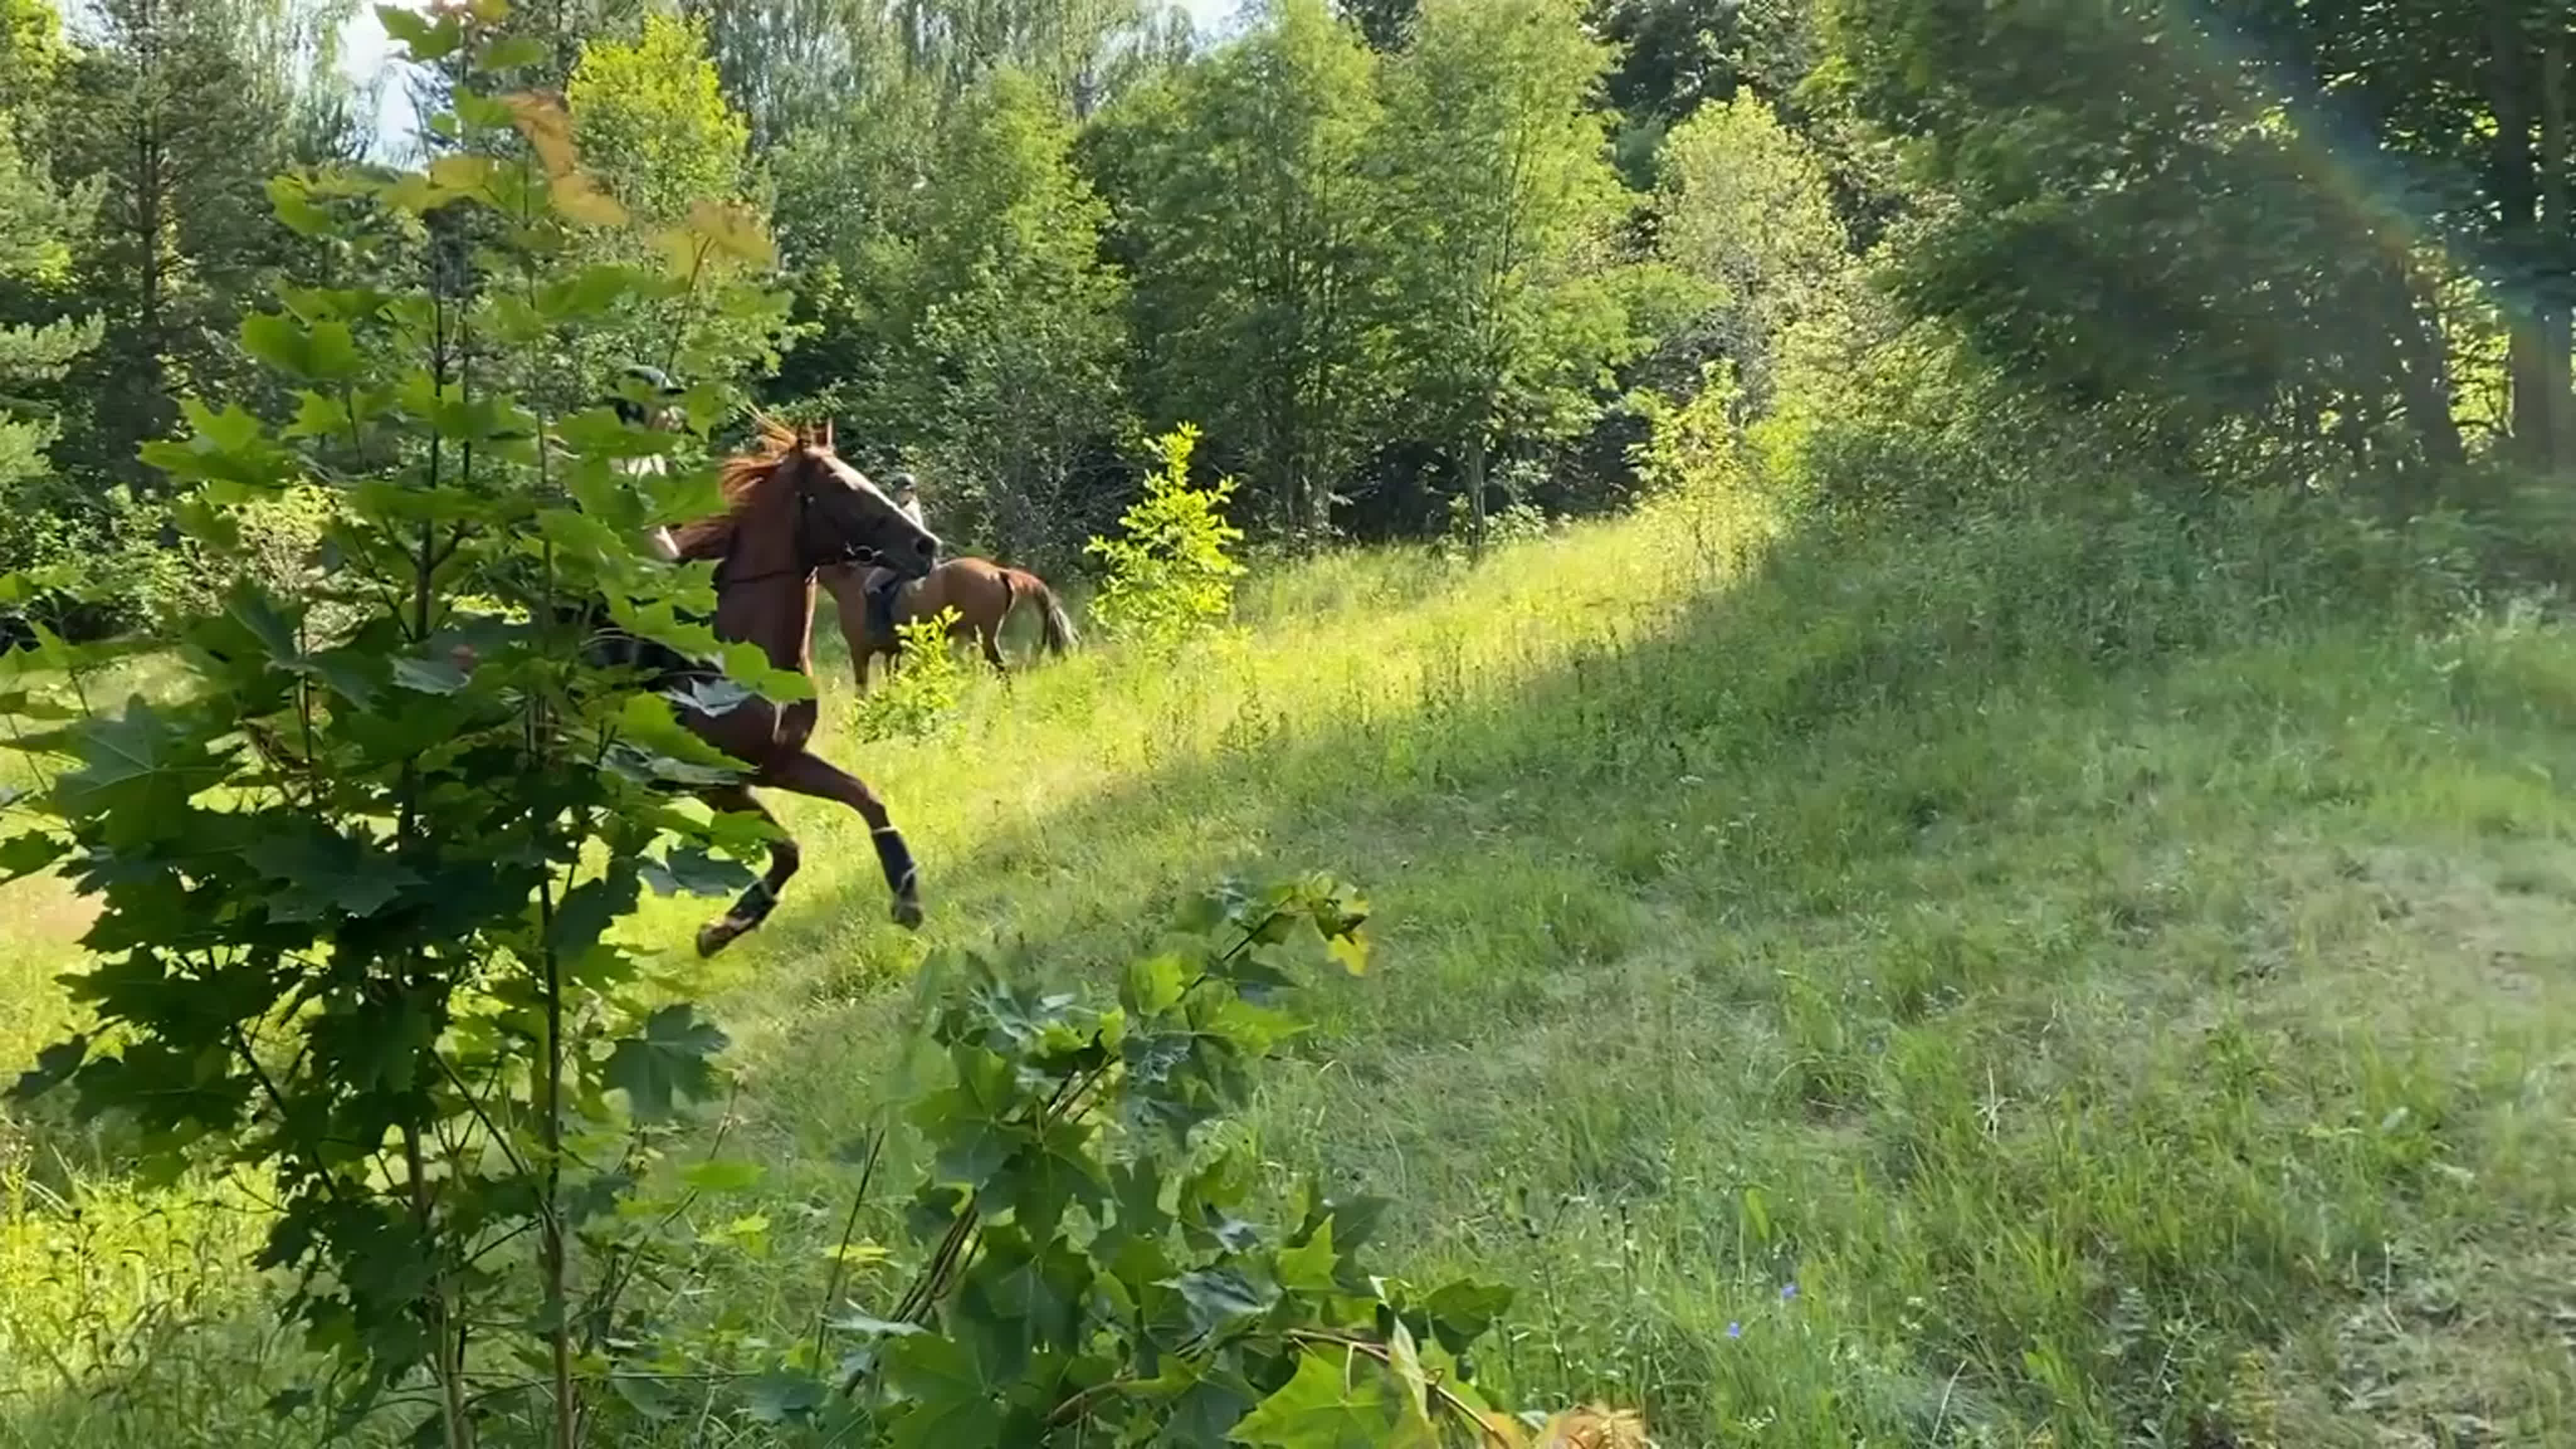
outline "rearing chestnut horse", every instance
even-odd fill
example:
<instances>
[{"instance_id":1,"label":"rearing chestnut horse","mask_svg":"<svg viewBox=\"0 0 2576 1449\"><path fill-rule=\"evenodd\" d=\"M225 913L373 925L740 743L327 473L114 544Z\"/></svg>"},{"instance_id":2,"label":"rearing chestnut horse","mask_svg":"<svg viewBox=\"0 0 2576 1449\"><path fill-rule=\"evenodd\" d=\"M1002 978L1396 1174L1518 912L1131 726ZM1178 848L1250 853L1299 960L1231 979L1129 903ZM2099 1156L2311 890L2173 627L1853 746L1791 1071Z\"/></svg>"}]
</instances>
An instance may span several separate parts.
<instances>
[{"instance_id":1,"label":"rearing chestnut horse","mask_svg":"<svg viewBox=\"0 0 2576 1449\"><path fill-rule=\"evenodd\" d=\"M752 643L775 668L812 676L810 642L817 570L853 562L880 564L912 579L930 572L941 543L832 450L829 431L802 434L763 417L756 451L725 463L720 479L727 512L671 531L681 559L720 559L713 581L717 604L713 630L722 641ZM810 752L818 705L813 698L782 704L753 696L717 714L681 704L678 717L696 736L750 767L749 779L696 792L718 812L754 812L775 827L778 821L752 793L753 787L775 787L848 805L865 820L893 898L892 918L911 929L922 921L916 865L880 799L862 781ZM802 861L798 844L782 833L770 846L770 869L723 916L698 932L698 953L708 957L765 920Z\"/></svg>"}]
</instances>

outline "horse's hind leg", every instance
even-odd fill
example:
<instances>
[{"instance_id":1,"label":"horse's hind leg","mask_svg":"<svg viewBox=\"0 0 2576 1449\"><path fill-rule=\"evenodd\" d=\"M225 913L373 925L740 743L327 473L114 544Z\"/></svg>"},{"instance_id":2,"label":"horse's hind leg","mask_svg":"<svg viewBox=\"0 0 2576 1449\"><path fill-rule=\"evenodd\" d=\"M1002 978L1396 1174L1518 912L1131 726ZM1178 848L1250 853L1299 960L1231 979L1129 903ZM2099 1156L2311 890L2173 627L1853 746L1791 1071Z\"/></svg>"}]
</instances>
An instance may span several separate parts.
<instances>
[{"instance_id":1,"label":"horse's hind leg","mask_svg":"<svg viewBox=\"0 0 2576 1449\"><path fill-rule=\"evenodd\" d=\"M874 645L868 626L867 609L859 575L845 565L823 570L817 580L832 597L854 673L854 682L861 693L866 689Z\"/></svg>"},{"instance_id":2,"label":"horse's hind leg","mask_svg":"<svg viewBox=\"0 0 2576 1449\"><path fill-rule=\"evenodd\" d=\"M801 866L801 852L796 842L782 833L770 842L770 868L763 878L749 887L723 917L702 927L697 936L697 950L701 957L711 957L735 939L760 925L774 908L781 890ZM700 794L710 807L722 813L755 813L774 828L779 822L746 786L722 786Z\"/></svg>"},{"instance_id":3,"label":"horse's hind leg","mask_svg":"<svg viewBox=\"0 0 2576 1449\"><path fill-rule=\"evenodd\" d=\"M917 929L924 918L919 896L917 867L901 834L893 824L882 802L864 782L819 757L801 751L769 765L763 772L764 782L813 797L837 801L853 808L870 827L871 840L893 899L892 920L908 929Z\"/></svg>"},{"instance_id":4,"label":"horse's hind leg","mask_svg":"<svg viewBox=\"0 0 2576 1449\"><path fill-rule=\"evenodd\" d=\"M984 657L995 671L1007 677L1009 671L1004 657L998 645L999 624L978 626L975 635Z\"/></svg>"}]
</instances>

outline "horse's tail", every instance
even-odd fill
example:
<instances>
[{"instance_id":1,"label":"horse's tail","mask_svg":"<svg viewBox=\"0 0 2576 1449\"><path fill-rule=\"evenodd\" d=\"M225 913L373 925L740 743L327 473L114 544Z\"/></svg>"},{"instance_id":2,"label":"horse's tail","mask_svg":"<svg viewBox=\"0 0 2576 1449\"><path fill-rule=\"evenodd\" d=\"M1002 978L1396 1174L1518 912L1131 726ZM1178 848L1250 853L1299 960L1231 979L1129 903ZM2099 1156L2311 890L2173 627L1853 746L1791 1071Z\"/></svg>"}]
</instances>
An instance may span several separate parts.
<instances>
[{"instance_id":1,"label":"horse's tail","mask_svg":"<svg viewBox=\"0 0 2576 1449\"><path fill-rule=\"evenodd\" d=\"M1002 572L1006 584L1016 594L1028 594L1041 605L1043 624L1042 644L1049 654L1060 656L1080 641L1070 618L1049 586L1035 574L1016 568L1004 568Z\"/></svg>"}]
</instances>

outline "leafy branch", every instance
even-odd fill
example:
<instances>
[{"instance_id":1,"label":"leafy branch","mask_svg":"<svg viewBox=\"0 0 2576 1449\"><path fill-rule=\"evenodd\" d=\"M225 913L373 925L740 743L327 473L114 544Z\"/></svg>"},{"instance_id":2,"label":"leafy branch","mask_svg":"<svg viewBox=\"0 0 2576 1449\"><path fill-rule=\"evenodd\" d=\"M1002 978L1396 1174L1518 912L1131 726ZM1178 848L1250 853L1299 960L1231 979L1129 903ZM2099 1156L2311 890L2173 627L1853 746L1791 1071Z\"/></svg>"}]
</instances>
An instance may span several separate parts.
<instances>
[{"instance_id":1,"label":"leafy branch","mask_svg":"<svg viewBox=\"0 0 2576 1449\"><path fill-rule=\"evenodd\" d=\"M269 1181L277 1206L260 1264L298 1274L285 1311L333 1362L323 1384L281 1397L281 1413L331 1394L335 1426L426 1402L420 1441L467 1449L512 1415L557 1449L578 1444L616 1376L595 1348L671 1219L624 1213L691 1102L713 1098L725 1036L688 1004L647 999L635 961L612 937L645 886L719 894L742 884L743 834L672 810L664 792L708 768L645 681L590 649L589 615L700 658L739 656L682 617L706 608L704 583L649 556L645 528L715 512L713 470L678 455L681 441L573 401L600 378L567 380L566 338L614 336L656 305L681 308L756 355L777 301L750 283L763 242L721 206L691 213L710 243L670 270L600 259L657 253L654 238L608 243L633 223L589 175L562 102L494 86L524 60L497 0L381 13L390 34L452 84L421 171L360 168L278 177L269 190L279 221L337 259L338 285L287 288L241 328L241 346L284 384L286 418L186 402L186 436L148 444L144 459L174 481L191 547L231 589L165 640L187 672L155 697L93 710L90 681L126 644L71 647L48 633L7 661L0 699L13 744L48 767L26 807L41 823L0 847L10 877L56 868L100 904L89 963L70 983L94 1027L43 1052L19 1091L69 1090L80 1112L131 1118L162 1171L209 1166ZM297 570L254 570L229 512L297 489L323 495L325 551ZM735 399L703 385L691 411L719 416ZM650 455L672 466L631 477L618 464Z\"/></svg>"},{"instance_id":2,"label":"leafy branch","mask_svg":"<svg viewBox=\"0 0 2576 1449\"><path fill-rule=\"evenodd\" d=\"M1328 1445L1644 1445L1634 1420L1595 1411L1529 1421L1503 1413L1470 1352L1511 1305L1507 1287L1468 1279L1422 1292L1361 1262L1384 1203L1299 1193L1280 1223L1258 1221L1259 1172L1225 1124L1248 1103L1259 1067L1305 1027L1297 1011L1317 967L1356 974L1368 966L1364 902L1323 876L1256 890L1227 887L1188 904L1171 947L1128 965L1112 1005L1037 984L1030 963L963 954L937 964L949 978L928 1026L948 1070L906 1107L928 1162L904 1209L920 1258L882 1291L883 1310L840 1300L845 1250L825 1281L825 1331L742 1390L745 1413L811 1423L835 1442L910 1447L1234 1442L1305 1449ZM885 1143L872 1140L842 1235L851 1241Z\"/></svg>"}]
</instances>

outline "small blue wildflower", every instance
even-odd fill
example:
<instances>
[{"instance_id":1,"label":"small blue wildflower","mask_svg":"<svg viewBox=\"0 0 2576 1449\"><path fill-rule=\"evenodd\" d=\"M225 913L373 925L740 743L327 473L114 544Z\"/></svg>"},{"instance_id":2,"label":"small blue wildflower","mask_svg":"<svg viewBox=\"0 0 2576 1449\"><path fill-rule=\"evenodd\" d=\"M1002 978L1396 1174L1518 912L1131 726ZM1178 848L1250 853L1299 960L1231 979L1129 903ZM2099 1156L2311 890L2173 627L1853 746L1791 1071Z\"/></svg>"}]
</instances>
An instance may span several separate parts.
<instances>
[{"instance_id":1,"label":"small blue wildflower","mask_svg":"<svg viewBox=\"0 0 2576 1449\"><path fill-rule=\"evenodd\" d=\"M1731 1321L1728 1325L1726 1330L1727 1336L1731 1339L1739 1339L1742 1334L1742 1326L1740 1322Z\"/></svg>"},{"instance_id":2,"label":"small blue wildflower","mask_svg":"<svg viewBox=\"0 0 2576 1449\"><path fill-rule=\"evenodd\" d=\"M1796 1283L1790 1282L1783 1285L1780 1291L1780 1299L1785 1302L1792 1300L1798 1295L1798 1288Z\"/></svg>"}]
</instances>

